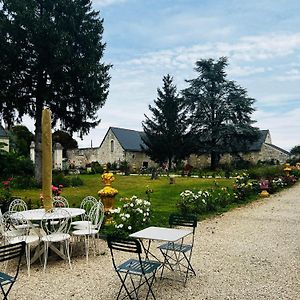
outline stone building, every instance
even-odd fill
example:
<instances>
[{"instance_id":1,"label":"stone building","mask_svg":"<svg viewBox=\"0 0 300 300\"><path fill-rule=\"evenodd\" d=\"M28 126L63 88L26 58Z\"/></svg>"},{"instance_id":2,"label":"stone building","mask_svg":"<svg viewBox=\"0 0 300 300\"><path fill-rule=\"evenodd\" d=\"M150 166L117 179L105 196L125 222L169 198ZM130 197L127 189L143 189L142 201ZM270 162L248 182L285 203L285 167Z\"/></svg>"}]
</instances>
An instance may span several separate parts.
<instances>
[{"instance_id":1,"label":"stone building","mask_svg":"<svg viewBox=\"0 0 300 300\"><path fill-rule=\"evenodd\" d=\"M73 163L77 166L85 167L89 163L96 161L101 164L112 163L116 162L117 164L125 160L132 166L133 164L138 169L143 166L148 167L157 165L144 153L143 148L144 144L141 137L145 133L128 129L114 127L110 127L107 132L99 147L95 148L88 148L68 150L67 155L69 162ZM255 163L259 161L267 161L274 160L283 163L289 158L289 152L286 151L272 144L271 138L269 130L261 130L259 138L254 142L245 147L238 155L245 160ZM188 160L189 164L195 167L205 167L210 165L210 157L207 153L199 156L191 155ZM230 162L237 157L226 153L225 154L221 157L220 164Z\"/></svg>"},{"instance_id":2,"label":"stone building","mask_svg":"<svg viewBox=\"0 0 300 300\"><path fill-rule=\"evenodd\" d=\"M256 141L244 147L241 152L235 155L227 154L222 155L220 160L220 164L229 163L238 158L242 158L243 160L248 161L254 164L260 161L270 161L272 160L281 164L286 162L290 155L289 152L279 147L272 144L271 136L269 130L260 130L260 135ZM210 166L210 155L206 154L197 156L195 155L191 155L188 160L188 163L195 167L205 167Z\"/></svg>"},{"instance_id":3,"label":"stone building","mask_svg":"<svg viewBox=\"0 0 300 300\"><path fill-rule=\"evenodd\" d=\"M1 124L0 125L0 143L3 143L4 145L4 146L0 148L1 149L5 151L9 152L9 137L7 133Z\"/></svg>"},{"instance_id":4,"label":"stone building","mask_svg":"<svg viewBox=\"0 0 300 300\"><path fill-rule=\"evenodd\" d=\"M145 146L141 137L144 133L138 131L127 129L114 127L110 127L98 148L88 148L68 150L67 155L68 160L78 166L84 167L86 164L95 161L99 162L101 164L112 163L116 162L118 164L122 161L127 161L132 166L133 164L137 168L154 166L155 164L143 151L142 146Z\"/></svg>"}]
</instances>

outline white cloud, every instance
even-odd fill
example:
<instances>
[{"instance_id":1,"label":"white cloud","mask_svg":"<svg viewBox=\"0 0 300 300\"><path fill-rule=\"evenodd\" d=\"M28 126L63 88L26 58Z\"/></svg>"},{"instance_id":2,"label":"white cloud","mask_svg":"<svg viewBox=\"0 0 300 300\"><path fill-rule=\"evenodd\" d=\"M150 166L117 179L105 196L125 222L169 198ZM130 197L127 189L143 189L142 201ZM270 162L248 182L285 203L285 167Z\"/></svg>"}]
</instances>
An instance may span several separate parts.
<instances>
[{"instance_id":1,"label":"white cloud","mask_svg":"<svg viewBox=\"0 0 300 300\"><path fill-rule=\"evenodd\" d=\"M93 3L94 6L98 6L101 7L117 4L126 2L128 0L94 0Z\"/></svg>"},{"instance_id":2,"label":"white cloud","mask_svg":"<svg viewBox=\"0 0 300 300\"><path fill-rule=\"evenodd\" d=\"M268 35L243 37L235 43L214 43L198 44L188 47L176 47L176 48L147 53L139 57L130 60L124 63L125 66L149 68L156 68L162 64L165 68L172 68L175 66L183 68L190 68L191 64L200 58L228 56L232 62L236 63L243 62L251 62L261 60L273 59L279 57L287 56L295 53L300 47L300 33L287 34L281 33L277 34L273 33Z\"/></svg>"}]
</instances>

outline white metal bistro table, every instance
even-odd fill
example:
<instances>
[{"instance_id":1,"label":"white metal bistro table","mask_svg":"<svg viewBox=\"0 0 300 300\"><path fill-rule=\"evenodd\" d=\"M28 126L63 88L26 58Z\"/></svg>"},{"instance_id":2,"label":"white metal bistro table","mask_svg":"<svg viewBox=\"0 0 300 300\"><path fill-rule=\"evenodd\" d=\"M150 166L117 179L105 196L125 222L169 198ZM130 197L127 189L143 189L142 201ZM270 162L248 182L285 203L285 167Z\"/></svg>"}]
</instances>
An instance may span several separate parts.
<instances>
[{"instance_id":1,"label":"white metal bistro table","mask_svg":"<svg viewBox=\"0 0 300 300\"><path fill-rule=\"evenodd\" d=\"M156 260L160 261L154 254L150 252L150 249L151 241L156 240L156 241L175 242L181 239L182 239L190 234L192 234L193 230L185 229L168 228L151 226L151 227L146 228L137 232L130 234L130 237L140 239L147 259L149 258L149 255L153 256ZM148 240L148 245L146 248L142 240Z\"/></svg>"},{"instance_id":2,"label":"white metal bistro table","mask_svg":"<svg viewBox=\"0 0 300 300\"><path fill-rule=\"evenodd\" d=\"M18 215L26 219L30 223L32 228L39 237L43 237L39 229L35 227L32 223L34 221L41 221L42 219L47 220L47 215L49 216L49 220L53 218L53 216L51 212L46 212L44 208L40 208L42 209L36 209L28 210L17 212L11 215L13 216L11 217L18 218ZM58 220L65 217L65 214L58 214L60 213L58 212L63 210L68 212L72 218L75 217L79 216L85 213L85 210L80 208L53 208L55 209L53 210L57 212L56 217ZM54 252L63 259L67 259L64 253L53 245L54 244L50 244L49 246L52 251ZM35 262L43 253L44 251L43 246L42 249L36 251L33 258L32 257L31 263Z\"/></svg>"},{"instance_id":3,"label":"white metal bistro table","mask_svg":"<svg viewBox=\"0 0 300 300\"><path fill-rule=\"evenodd\" d=\"M46 210L42 208L40 209L35 209L23 211L18 212L27 220L30 221L40 221L43 219L47 219L47 215L49 215L49 218L53 218L52 217L51 213L48 213L44 211ZM54 208L55 211L63 210L68 212L72 218L78 216L79 216L85 213L85 211L84 209L76 208ZM60 216L58 212L57 216L58 220ZM64 214L61 214L61 218L64 218ZM16 216L17 218L17 213Z\"/></svg>"}]
</instances>

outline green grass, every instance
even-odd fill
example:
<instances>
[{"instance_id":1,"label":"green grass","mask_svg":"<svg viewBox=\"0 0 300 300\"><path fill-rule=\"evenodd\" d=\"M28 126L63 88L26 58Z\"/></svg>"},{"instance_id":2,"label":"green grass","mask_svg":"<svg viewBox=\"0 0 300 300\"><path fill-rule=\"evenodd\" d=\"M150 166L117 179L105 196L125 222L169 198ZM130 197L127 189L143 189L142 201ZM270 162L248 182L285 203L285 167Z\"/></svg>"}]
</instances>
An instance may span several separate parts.
<instances>
[{"instance_id":1,"label":"green grass","mask_svg":"<svg viewBox=\"0 0 300 300\"><path fill-rule=\"evenodd\" d=\"M167 224L167 220L170 213L176 211L176 203L179 198L179 194L186 189L198 191L202 189L208 189L214 187L216 183L220 186L227 186L231 187L233 185L233 181L228 179L209 179L182 177L175 177L175 184L169 184L169 179L166 177L160 177L155 180L151 180L149 176L124 176L116 175L115 180L112 186L118 190L117 200L123 197L130 197L134 195L147 200L146 192L147 186L152 189L151 198L152 207L154 212L153 217L153 224ZM94 196L98 198L97 192L103 187L101 180L101 175L98 174L94 175L79 175L85 184L83 186L75 187L70 187L64 188L62 194L69 202L71 206L79 206L81 201L85 196L90 195ZM12 195L24 198L31 199L34 206L39 207L39 196L41 193L41 189L27 189L25 190L14 190Z\"/></svg>"}]
</instances>

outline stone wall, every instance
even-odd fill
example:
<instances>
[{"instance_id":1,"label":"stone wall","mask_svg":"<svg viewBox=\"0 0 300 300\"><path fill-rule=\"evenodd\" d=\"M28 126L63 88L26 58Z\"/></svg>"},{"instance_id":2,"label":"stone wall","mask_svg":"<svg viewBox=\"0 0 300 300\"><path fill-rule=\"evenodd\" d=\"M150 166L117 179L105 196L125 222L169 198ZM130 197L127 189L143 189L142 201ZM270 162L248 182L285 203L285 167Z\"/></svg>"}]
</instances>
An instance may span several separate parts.
<instances>
[{"instance_id":1,"label":"stone wall","mask_svg":"<svg viewBox=\"0 0 300 300\"><path fill-rule=\"evenodd\" d=\"M255 164L259 161L263 161L278 160L282 164L286 162L290 155L286 153L277 148L276 146L267 144L263 144L261 151L255 151L247 153L241 153L239 154L244 160L249 161ZM188 163L193 166L198 168L209 167L210 165L210 155L205 154L200 156L192 155L188 158ZM231 163L235 157L229 154L223 154L220 160L220 164Z\"/></svg>"},{"instance_id":2,"label":"stone wall","mask_svg":"<svg viewBox=\"0 0 300 300\"><path fill-rule=\"evenodd\" d=\"M113 133L110 128L98 150L98 160L101 164L117 162L125 160L125 152L124 150L117 139Z\"/></svg>"},{"instance_id":3,"label":"stone wall","mask_svg":"<svg viewBox=\"0 0 300 300\"><path fill-rule=\"evenodd\" d=\"M98 161L98 148L84 148L80 149L77 149L67 150L67 156L69 163L71 163L75 165L77 167L85 167L87 163L92 163L90 162Z\"/></svg>"}]
</instances>

